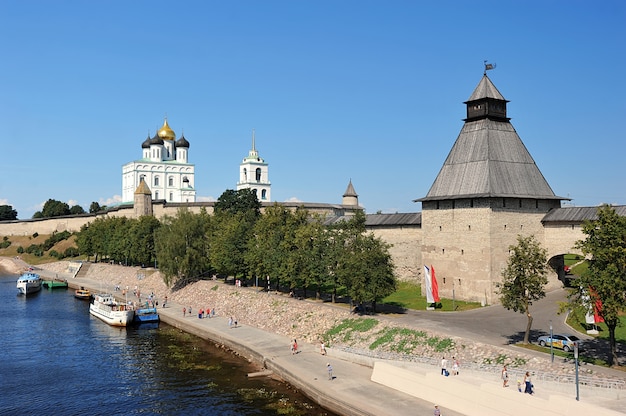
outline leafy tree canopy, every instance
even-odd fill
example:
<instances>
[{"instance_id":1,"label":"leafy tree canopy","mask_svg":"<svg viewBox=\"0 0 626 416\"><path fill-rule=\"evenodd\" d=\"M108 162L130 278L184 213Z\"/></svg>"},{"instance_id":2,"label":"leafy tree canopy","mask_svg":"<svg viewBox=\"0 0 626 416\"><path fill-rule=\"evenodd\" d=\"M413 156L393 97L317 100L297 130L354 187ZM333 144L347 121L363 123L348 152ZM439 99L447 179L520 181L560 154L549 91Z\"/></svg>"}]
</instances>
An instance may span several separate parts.
<instances>
[{"instance_id":1,"label":"leafy tree canopy","mask_svg":"<svg viewBox=\"0 0 626 416\"><path fill-rule=\"evenodd\" d=\"M13 207L9 205L0 205L0 221L11 220L16 220L18 215L17 211L13 209Z\"/></svg>"},{"instance_id":2,"label":"leafy tree canopy","mask_svg":"<svg viewBox=\"0 0 626 416\"><path fill-rule=\"evenodd\" d=\"M587 296L591 297L591 304L601 301L601 308L597 311L604 320L609 330L609 339L611 350L610 365L618 365L615 335L615 329L620 323L620 314L626 310L626 217L619 216L611 206L604 205L598 208L597 220L585 222L582 227L582 231L586 236L585 240L578 241L576 245L589 260L588 269L576 281L581 290L574 295L573 303L583 304L588 303Z\"/></svg>"},{"instance_id":3,"label":"leafy tree canopy","mask_svg":"<svg viewBox=\"0 0 626 416\"><path fill-rule=\"evenodd\" d=\"M41 214L43 218L47 218L67 215L71 214L69 205L67 203L59 201L53 199L49 199L44 205Z\"/></svg>"},{"instance_id":4,"label":"leafy tree canopy","mask_svg":"<svg viewBox=\"0 0 626 416\"><path fill-rule=\"evenodd\" d=\"M229 189L225 191L218 199L215 205L214 209L216 213L225 212L235 213L252 212L256 216L260 216L260 209L262 205L258 199L255 191L249 188L245 188L237 191Z\"/></svg>"},{"instance_id":5,"label":"leafy tree canopy","mask_svg":"<svg viewBox=\"0 0 626 416\"><path fill-rule=\"evenodd\" d=\"M85 211L82 207L78 205L75 205L70 208L70 213L71 215L75 215L84 214L85 212Z\"/></svg>"},{"instance_id":6,"label":"leafy tree canopy","mask_svg":"<svg viewBox=\"0 0 626 416\"><path fill-rule=\"evenodd\" d=\"M545 297L545 286L547 282L547 252L533 236L524 237L520 235L517 239L517 245L509 246L510 255L506 269L502 272L503 281L497 285L501 303L506 309L525 314L528 319L523 343L528 344L533 318L530 312L530 307L534 301Z\"/></svg>"},{"instance_id":7,"label":"leafy tree canopy","mask_svg":"<svg viewBox=\"0 0 626 416\"><path fill-rule=\"evenodd\" d=\"M99 203L94 201L94 202L91 203L89 209L89 213L96 213L98 212L106 209L106 206L100 206L100 204Z\"/></svg>"}]
</instances>

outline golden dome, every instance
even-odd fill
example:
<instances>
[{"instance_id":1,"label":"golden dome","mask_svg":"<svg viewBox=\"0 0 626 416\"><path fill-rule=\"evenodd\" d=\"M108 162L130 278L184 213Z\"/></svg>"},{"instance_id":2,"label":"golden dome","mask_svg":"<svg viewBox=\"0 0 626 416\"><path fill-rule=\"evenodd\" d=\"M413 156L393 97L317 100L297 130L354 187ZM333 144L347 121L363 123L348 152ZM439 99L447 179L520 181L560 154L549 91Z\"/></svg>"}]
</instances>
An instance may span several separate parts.
<instances>
[{"instance_id":1,"label":"golden dome","mask_svg":"<svg viewBox=\"0 0 626 416\"><path fill-rule=\"evenodd\" d=\"M175 140L176 136L174 131L170 128L167 122L167 118L166 118L163 125L158 131L158 135L161 139L168 140Z\"/></svg>"}]
</instances>

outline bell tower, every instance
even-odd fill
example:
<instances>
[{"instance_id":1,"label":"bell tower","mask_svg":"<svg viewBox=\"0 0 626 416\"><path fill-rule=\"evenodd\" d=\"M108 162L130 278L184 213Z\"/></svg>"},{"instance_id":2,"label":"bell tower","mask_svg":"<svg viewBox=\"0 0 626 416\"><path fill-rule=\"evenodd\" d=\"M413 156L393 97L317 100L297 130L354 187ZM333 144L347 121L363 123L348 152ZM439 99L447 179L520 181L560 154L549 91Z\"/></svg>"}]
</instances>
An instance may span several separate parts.
<instances>
[{"instance_id":1,"label":"bell tower","mask_svg":"<svg viewBox=\"0 0 626 416\"><path fill-rule=\"evenodd\" d=\"M268 164L261 158L260 158L255 146L255 132L253 129L252 134L252 147L247 157L245 157L240 165L240 176L237 185L237 190L248 188L252 189L257 195L259 202L271 202L271 184L268 175Z\"/></svg>"}]
</instances>

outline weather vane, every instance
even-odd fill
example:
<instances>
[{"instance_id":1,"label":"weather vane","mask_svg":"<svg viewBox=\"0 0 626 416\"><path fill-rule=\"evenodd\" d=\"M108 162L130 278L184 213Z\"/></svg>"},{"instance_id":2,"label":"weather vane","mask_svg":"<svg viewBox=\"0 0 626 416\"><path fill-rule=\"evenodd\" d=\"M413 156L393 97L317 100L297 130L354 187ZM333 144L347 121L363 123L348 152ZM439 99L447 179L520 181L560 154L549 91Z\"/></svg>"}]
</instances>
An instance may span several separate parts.
<instances>
[{"instance_id":1,"label":"weather vane","mask_svg":"<svg viewBox=\"0 0 626 416\"><path fill-rule=\"evenodd\" d=\"M495 63L493 64L487 63L487 60L484 60L484 73L486 76L486 72L489 70L492 70L496 68L496 64Z\"/></svg>"}]
</instances>

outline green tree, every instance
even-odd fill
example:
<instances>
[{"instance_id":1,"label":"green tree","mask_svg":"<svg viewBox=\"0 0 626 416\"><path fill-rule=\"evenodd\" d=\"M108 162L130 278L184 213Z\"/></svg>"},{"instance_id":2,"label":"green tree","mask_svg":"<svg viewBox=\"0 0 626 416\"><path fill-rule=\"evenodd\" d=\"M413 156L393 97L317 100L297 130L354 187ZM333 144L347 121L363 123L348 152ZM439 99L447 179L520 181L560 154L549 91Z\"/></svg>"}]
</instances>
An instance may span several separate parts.
<instances>
[{"instance_id":1,"label":"green tree","mask_svg":"<svg viewBox=\"0 0 626 416\"><path fill-rule=\"evenodd\" d=\"M43 218L47 218L61 216L70 215L70 209L68 204L64 202L55 200L54 199L50 199L45 202L42 210L41 214Z\"/></svg>"},{"instance_id":2,"label":"green tree","mask_svg":"<svg viewBox=\"0 0 626 416\"><path fill-rule=\"evenodd\" d=\"M343 220L331 225L328 230L327 249L327 262L329 275L328 278L329 282L332 286L332 302L335 302L337 297L337 291L342 284L347 288L352 274L350 268L350 248L358 236L365 232L365 214L361 211L357 211L354 216L350 217L347 221Z\"/></svg>"},{"instance_id":3,"label":"green tree","mask_svg":"<svg viewBox=\"0 0 626 416\"><path fill-rule=\"evenodd\" d=\"M240 278L247 276L246 269L245 254L254 224L254 216L249 213L241 212L232 213L223 211L215 214L211 222L212 226L209 241L211 264L219 274Z\"/></svg>"},{"instance_id":4,"label":"green tree","mask_svg":"<svg viewBox=\"0 0 626 416\"><path fill-rule=\"evenodd\" d=\"M252 237L254 225L260 216L260 204L254 191L246 188L237 191L227 190L219 197L215 205L215 211L211 223L211 231L209 240L211 265L221 274L238 278L248 276L247 266L245 255L249 241Z\"/></svg>"},{"instance_id":5,"label":"green tree","mask_svg":"<svg viewBox=\"0 0 626 416\"><path fill-rule=\"evenodd\" d=\"M89 213L96 213L100 211L105 209L107 207L101 207L99 203L94 201L94 202L91 203L89 209Z\"/></svg>"},{"instance_id":6,"label":"green tree","mask_svg":"<svg viewBox=\"0 0 626 416\"><path fill-rule=\"evenodd\" d=\"M243 212L253 212L257 218L260 214L260 209L262 205L258 199L255 191L249 188L245 188L237 191L228 189L220 196L215 204L214 209L215 213L226 212L234 213Z\"/></svg>"},{"instance_id":7,"label":"green tree","mask_svg":"<svg viewBox=\"0 0 626 416\"><path fill-rule=\"evenodd\" d=\"M71 215L75 215L84 214L85 212L85 210L79 205L75 205L71 207L69 211Z\"/></svg>"},{"instance_id":8,"label":"green tree","mask_svg":"<svg viewBox=\"0 0 626 416\"><path fill-rule=\"evenodd\" d=\"M530 312L530 307L534 301L545 297L545 287L547 283L547 253L533 235L526 237L519 235L517 239L517 245L509 245L510 256L505 269L502 274L503 281L496 284L500 298L501 305L507 309L527 315L527 323L523 343L528 345L533 318Z\"/></svg>"},{"instance_id":9,"label":"green tree","mask_svg":"<svg viewBox=\"0 0 626 416\"><path fill-rule=\"evenodd\" d=\"M152 216L142 216L137 220L133 221L131 228L131 245L128 258L131 264L149 265L154 263L156 258L155 245L155 233L161 225L160 221Z\"/></svg>"},{"instance_id":10,"label":"green tree","mask_svg":"<svg viewBox=\"0 0 626 416\"><path fill-rule=\"evenodd\" d=\"M620 323L620 314L626 310L626 217L618 215L613 207L604 205L597 210L597 220L583 222L582 231L587 237L577 242L576 245L588 259L588 269L575 281L581 289L573 298L574 303L585 304L585 294L590 296L592 305L598 299L601 303L601 309L597 311L604 321L609 331L609 340L611 351L608 363L613 366L619 365L616 346L615 329Z\"/></svg>"},{"instance_id":11,"label":"green tree","mask_svg":"<svg viewBox=\"0 0 626 416\"><path fill-rule=\"evenodd\" d=\"M280 277L284 275L284 266L286 262L286 251L284 250L283 243L286 238L287 223L292 213L282 205L274 204L266 209L259 219L256 222L253 228L251 237L248 243L245 260L251 273L264 282L259 283L265 286L266 278L271 278L270 282L276 284L277 289Z\"/></svg>"},{"instance_id":12,"label":"green tree","mask_svg":"<svg viewBox=\"0 0 626 416\"><path fill-rule=\"evenodd\" d=\"M397 287L397 280L394 275L393 264L388 245L370 233L360 233L351 238L345 246L340 259L340 266L338 270L338 275L341 283L346 287L347 293L353 303L359 305L370 302L375 313L378 301L394 292Z\"/></svg>"},{"instance_id":13,"label":"green tree","mask_svg":"<svg viewBox=\"0 0 626 416\"><path fill-rule=\"evenodd\" d=\"M13 207L9 205L0 205L0 221L11 220L16 220L18 215L17 211L13 209Z\"/></svg>"},{"instance_id":14,"label":"green tree","mask_svg":"<svg viewBox=\"0 0 626 416\"><path fill-rule=\"evenodd\" d=\"M203 208L198 215L184 208L180 208L175 217L166 216L162 219L161 224L155 234L155 244L158 266L164 277L165 284L169 287L176 285L182 286L189 282L197 280L211 273L211 267L209 257L209 248L207 236L211 219Z\"/></svg>"},{"instance_id":15,"label":"green tree","mask_svg":"<svg viewBox=\"0 0 626 416\"><path fill-rule=\"evenodd\" d=\"M316 289L316 298L321 299L321 288L326 282L329 273L328 262L329 245L328 242L329 235L320 216L310 216L309 211L303 210L304 221L298 224L294 237L294 244L295 250L291 252L295 269L293 272L298 276L297 285L304 289L304 297L307 297L307 289L313 285Z\"/></svg>"},{"instance_id":16,"label":"green tree","mask_svg":"<svg viewBox=\"0 0 626 416\"><path fill-rule=\"evenodd\" d=\"M304 295L306 298L306 289L309 285L310 273L310 267L315 260L312 257L312 235L309 229L309 215L308 211L302 208L298 208L295 212L289 212L284 227L283 238L280 242L280 249L283 254L282 266L279 272L283 282L289 285L291 291L301 286L305 291Z\"/></svg>"}]
</instances>

